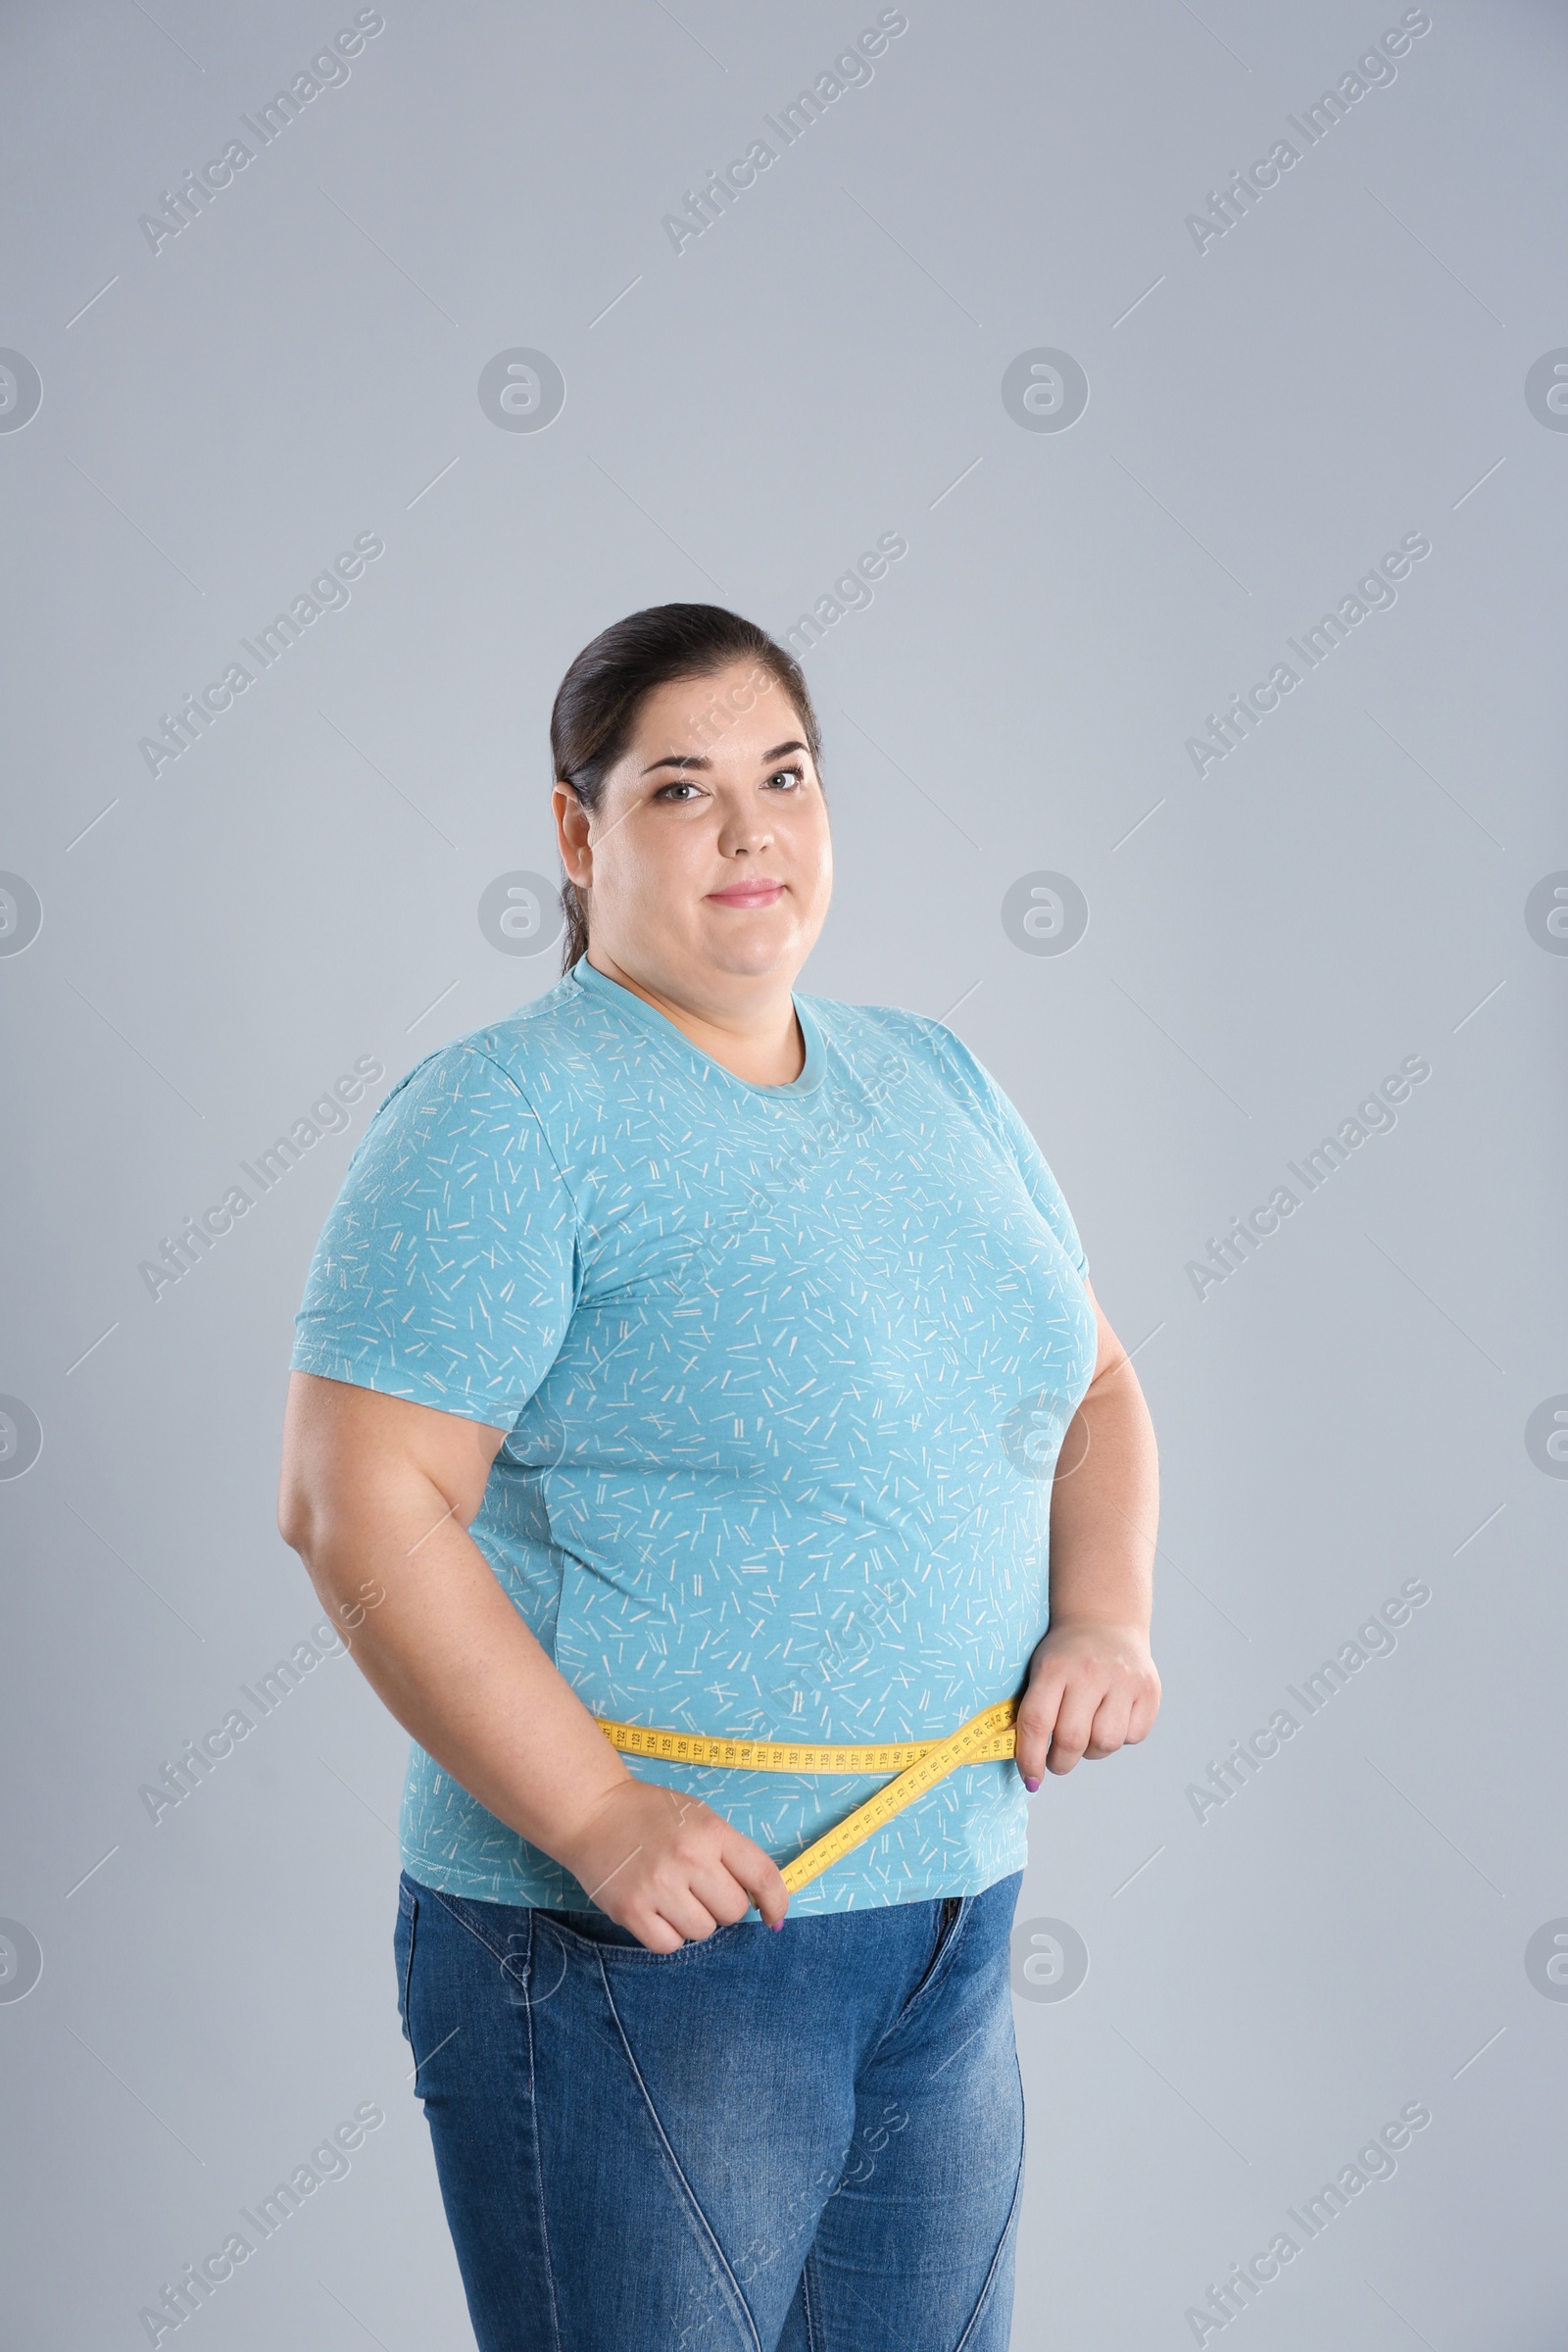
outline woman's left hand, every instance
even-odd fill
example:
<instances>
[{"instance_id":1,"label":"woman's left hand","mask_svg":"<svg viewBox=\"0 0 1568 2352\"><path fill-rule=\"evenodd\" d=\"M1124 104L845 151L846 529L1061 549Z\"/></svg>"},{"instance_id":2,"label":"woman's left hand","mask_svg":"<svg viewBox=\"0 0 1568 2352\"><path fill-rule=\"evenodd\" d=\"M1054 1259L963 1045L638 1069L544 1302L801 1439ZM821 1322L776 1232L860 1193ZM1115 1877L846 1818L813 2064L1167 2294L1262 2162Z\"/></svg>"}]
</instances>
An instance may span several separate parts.
<instances>
[{"instance_id":1,"label":"woman's left hand","mask_svg":"<svg viewBox=\"0 0 1568 2352\"><path fill-rule=\"evenodd\" d=\"M1084 1755L1097 1760L1143 1740L1154 1723L1162 1689L1151 1653L1148 1635L1140 1625L1078 1620L1054 1623L1033 1653L1028 1686L1017 1716L1015 1761L1032 1793L1044 1769L1065 1775Z\"/></svg>"}]
</instances>

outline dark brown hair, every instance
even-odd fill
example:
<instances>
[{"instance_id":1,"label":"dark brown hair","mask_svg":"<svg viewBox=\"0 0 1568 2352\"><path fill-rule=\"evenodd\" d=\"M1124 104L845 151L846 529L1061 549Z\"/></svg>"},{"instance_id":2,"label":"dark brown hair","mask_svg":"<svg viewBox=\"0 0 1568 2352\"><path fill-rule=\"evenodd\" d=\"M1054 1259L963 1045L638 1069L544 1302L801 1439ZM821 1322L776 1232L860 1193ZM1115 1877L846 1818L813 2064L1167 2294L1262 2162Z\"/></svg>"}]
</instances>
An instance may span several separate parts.
<instances>
[{"instance_id":1,"label":"dark brown hair","mask_svg":"<svg viewBox=\"0 0 1568 2352\"><path fill-rule=\"evenodd\" d=\"M576 656L563 679L551 714L553 777L567 784L584 809L592 814L600 805L607 776L627 750L643 700L651 691L676 680L708 678L736 662L748 661L770 676L792 703L814 764L820 765L819 728L805 678L796 661L757 624L712 605L672 603L637 612L607 627ZM566 972L584 956L588 945L587 908L574 883L564 880L560 895L566 923L562 969ZM713 735L730 722L716 703L701 718L715 721Z\"/></svg>"}]
</instances>

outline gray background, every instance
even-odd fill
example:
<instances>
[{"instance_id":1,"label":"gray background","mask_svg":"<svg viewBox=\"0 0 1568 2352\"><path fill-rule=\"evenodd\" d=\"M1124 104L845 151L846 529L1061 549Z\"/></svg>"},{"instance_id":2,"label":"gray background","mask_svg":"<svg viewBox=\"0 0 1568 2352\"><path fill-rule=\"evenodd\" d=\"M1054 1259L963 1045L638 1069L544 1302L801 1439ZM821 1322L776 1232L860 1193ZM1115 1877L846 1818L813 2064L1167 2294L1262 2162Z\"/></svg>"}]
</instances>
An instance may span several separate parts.
<instances>
[{"instance_id":1,"label":"gray background","mask_svg":"<svg viewBox=\"0 0 1568 2352\"><path fill-rule=\"evenodd\" d=\"M1066 1920L1091 1955L1073 1998L1016 2004L1032 2133L1014 2344L1145 2348L1195 2340L1186 2313L1411 2100L1433 2123L1246 2313L1254 2346L1545 2348L1563 2340L1564 2003L1526 1975L1528 1938L1563 1914L1561 1481L1526 1451L1526 1419L1568 1386L1561 1321L1559 1023L1568 963L1526 929L1527 894L1568 861L1558 767L1567 437L1530 412L1526 371L1568 339L1562 290L1568 34L1547 6L1433 6L1431 31L1238 225L1200 254L1183 221L1400 18L1366 1L960 8L910 0L908 30L717 223L677 255L661 223L878 13L699 0L555 11L386 3L384 32L192 225L152 253L137 219L301 70L354 10L85 4L8 11L3 113L11 271L0 334L40 371L42 409L0 446L9 529L5 866L39 894L42 931L0 966L12 1044L5 1128L11 1253L0 1384L39 1417L42 1455L0 1493L6 1553L4 1915L38 1938L42 1979L1 2014L6 2340L29 2348L141 2343L140 2308L367 2099L389 2121L200 2313L208 2348L470 2340L396 2012L390 1952L404 1737L346 1661L327 1662L156 1828L136 1792L319 1618L271 1516L290 1329L312 1244L375 1098L423 1052L546 989L557 960L498 955L475 919L485 886L514 867L554 872L545 722L563 667L600 626L647 602L714 599L783 631L885 530L909 551L806 660L822 717L841 880L806 987L950 1016L1025 1110L1076 1211L1102 1302L1137 1357L1160 1435L1165 1495L1154 1643L1167 1696L1148 1744L1041 1790L1019 1921ZM138 1265L364 1054L389 1076L177 1286L151 1299ZM1185 1266L1409 1054L1433 1076L1251 1261L1200 1301ZM1185 740L1410 532L1433 552L1242 747L1198 778ZM137 744L363 531L387 552L210 732L152 778ZM1432 1601L1239 1795L1200 1825L1186 1789L1412 1576ZM498 431L475 392L487 361L522 345L558 363L567 399L546 432ZM1070 431L1020 430L1000 397L1008 363L1043 345L1071 353L1092 390ZM1004 894L1041 868L1072 876L1092 913L1069 955L1022 954L1002 927Z\"/></svg>"}]
</instances>

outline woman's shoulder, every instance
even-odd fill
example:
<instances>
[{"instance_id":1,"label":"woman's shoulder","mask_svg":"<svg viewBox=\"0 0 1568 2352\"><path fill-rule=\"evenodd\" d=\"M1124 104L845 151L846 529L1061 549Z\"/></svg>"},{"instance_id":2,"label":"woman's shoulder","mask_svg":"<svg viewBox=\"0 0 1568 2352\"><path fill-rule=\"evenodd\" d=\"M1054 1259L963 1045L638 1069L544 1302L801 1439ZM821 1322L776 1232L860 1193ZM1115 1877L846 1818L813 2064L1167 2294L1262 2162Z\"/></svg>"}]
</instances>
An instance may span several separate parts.
<instances>
[{"instance_id":1,"label":"woman's shoulder","mask_svg":"<svg viewBox=\"0 0 1568 2352\"><path fill-rule=\"evenodd\" d=\"M888 1004L859 1004L815 997L805 999L823 1029L852 1051L857 1044L893 1046L917 1066L923 1066L951 1092L956 1092L966 1103L989 1112L994 1109L994 1081L971 1051L942 1020Z\"/></svg>"},{"instance_id":2,"label":"woman's shoulder","mask_svg":"<svg viewBox=\"0 0 1568 2352\"><path fill-rule=\"evenodd\" d=\"M605 1082L608 1042L624 1049L623 1025L608 1018L596 1000L567 973L541 995L504 1017L466 1034L458 1043L468 1054L482 1056L506 1073L524 1093L539 1090L551 1096L599 1091Z\"/></svg>"},{"instance_id":3,"label":"woman's shoulder","mask_svg":"<svg viewBox=\"0 0 1568 2352\"><path fill-rule=\"evenodd\" d=\"M519 1095L535 1105L600 1090L604 1079L602 1044L591 1035L591 1011L586 1022L582 993L563 981L503 1018L490 1020L428 1050L398 1078L377 1106L383 1112L398 1102L406 1116L418 1109L461 1116L490 1104L515 1103Z\"/></svg>"},{"instance_id":4,"label":"woman's shoulder","mask_svg":"<svg viewBox=\"0 0 1568 2352\"><path fill-rule=\"evenodd\" d=\"M796 991L797 1001L806 1004L826 1031L847 1038L858 1035L893 1037L919 1050L930 1051L930 1039L937 1033L947 1036L942 1024L903 1007L878 1004L859 1004Z\"/></svg>"}]
</instances>

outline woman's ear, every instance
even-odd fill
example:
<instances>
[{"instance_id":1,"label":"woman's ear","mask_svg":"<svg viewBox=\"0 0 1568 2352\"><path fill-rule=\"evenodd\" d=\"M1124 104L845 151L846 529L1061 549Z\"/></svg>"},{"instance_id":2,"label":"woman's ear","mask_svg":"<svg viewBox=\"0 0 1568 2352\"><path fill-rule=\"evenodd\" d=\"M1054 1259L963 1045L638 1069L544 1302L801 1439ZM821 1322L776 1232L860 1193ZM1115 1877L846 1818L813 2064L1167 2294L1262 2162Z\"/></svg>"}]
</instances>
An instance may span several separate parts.
<instances>
[{"instance_id":1,"label":"woman's ear","mask_svg":"<svg viewBox=\"0 0 1568 2352\"><path fill-rule=\"evenodd\" d=\"M571 785L565 779L558 779L553 789L552 801L562 863L568 879L580 889L592 886L592 853L589 844L589 817Z\"/></svg>"}]
</instances>

